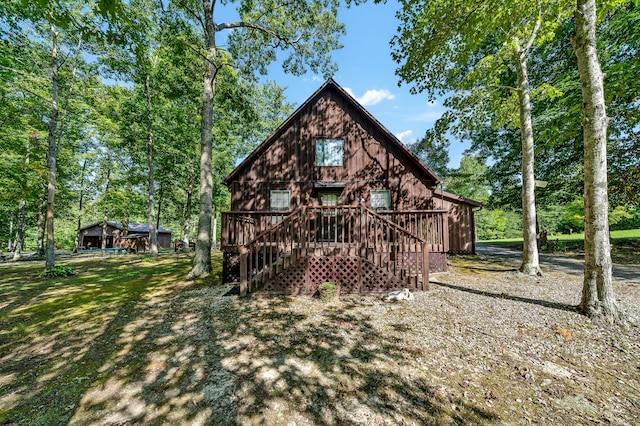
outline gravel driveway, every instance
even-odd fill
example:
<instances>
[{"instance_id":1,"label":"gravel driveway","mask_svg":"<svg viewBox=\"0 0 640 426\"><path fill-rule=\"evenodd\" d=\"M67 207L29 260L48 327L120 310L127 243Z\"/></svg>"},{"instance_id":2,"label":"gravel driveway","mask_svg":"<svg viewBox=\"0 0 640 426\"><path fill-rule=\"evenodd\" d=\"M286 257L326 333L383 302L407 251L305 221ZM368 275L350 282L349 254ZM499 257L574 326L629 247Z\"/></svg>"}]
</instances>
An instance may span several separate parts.
<instances>
[{"instance_id":1,"label":"gravel driveway","mask_svg":"<svg viewBox=\"0 0 640 426\"><path fill-rule=\"evenodd\" d=\"M584 256L576 254L562 254L540 253L540 262L543 273L548 270L554 270L570 274L582 275L584 266ZM478 256L490 258L497 258L508 262L516 268L521 264L522 252L511 248L507 247L478 243L476 246ZM640 266L636 265L626 265L613 263L613 280L624 281L629 284L633 283L640 285Z\"/></svg>"}]
</instances>

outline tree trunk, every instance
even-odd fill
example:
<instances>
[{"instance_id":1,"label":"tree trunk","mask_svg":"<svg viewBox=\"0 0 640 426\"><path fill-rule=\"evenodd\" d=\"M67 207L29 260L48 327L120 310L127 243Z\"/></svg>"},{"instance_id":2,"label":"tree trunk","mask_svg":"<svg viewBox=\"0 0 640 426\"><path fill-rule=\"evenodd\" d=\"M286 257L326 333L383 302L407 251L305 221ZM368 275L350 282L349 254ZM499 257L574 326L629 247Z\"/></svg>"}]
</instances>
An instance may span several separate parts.
<instances>
[{"instance_id":1,"label":"tree trunk","mask_svg":"<svg viewBox=\"0 0 640 426\"><path fill-rule=\"evenodd\" d=\"M45 214L47 203L46 192L42 197L39 205L38 212L38 216L37 227L38 231L37 244L37 256L40 258L44 257L45 253L45 241L46 225Z\"/></svg>"},{"instance_id":2,"label":"tree trunk","mask_svg":"<svg viewBox=\"0 0 640 426\"><path fill-rule=\"evenodd\" d=\"M213 186L212 165L212 136L213 114L215 87L215 78L217 69L215 64L216 58L215 31L213 20L213 6L210 0L203 0L203 4L205 24L205 32L207 44L207 53L204 63L205 70L204 75L204 81L203 102L201 112L201 147L200 170L200 199L198 229L194 261L192 269L188 275L188 279L198 278L210 274L212 270L211 257L211 233Z\"/></svg>"},{"instance_id":3,"label":"tree trunk","mask_svg":"<svg viewBox=\"0 0 640 426\"><path fill-rule=\"evenodd\" d=\"M49 270L55 267L54 221L54 204L56 180L56 157L57 153L56 144L56 134L59 110L58 109L58 59L57 55L58 43L58 33L53 26L51 26L52 44L52 109L49 126L48 135L48 153L47 157L48 169L47 201L46 220L46 231L47 235L46 252L46 269Z\"/></svg>"},{"instance_id":4,"label":"tree trunk","mask_svg":"<svg viewBox=\"0 0 640 426\"><path fill-rule=\"evenodd\" d=\"M18 260L21 256L21 252L23 251L24 243L24 236L25 214L25 207L26 203L23 198L19 203L19 207L18 222L16 232L16 236L14 246L14 253L13 260Z\"/></svg>"},{"instance_id":5,"label":"tree trunk","mask_svg":"<svg viewBox=\"0 0 640 426\"><path fill-rule=\"evenodd\" d=\"M599 317L610 322L623 322L623 313L616 304L613 290L608 218L607 161L606 151L608 119L606 113L603 78L596 47L596 0L577 0L575 14L576 32L571 41L576 55L582 90L583 104L584 174L585 232L585 259L583 292L579 309L585 314L591 317Z\"/></svg>"},{"instance_id":6,"label":"tree trunk","mask_svg":"<svg viewBox=\"0 0 640 426\"><path fill-rule=\"evenodd\" d=\"M523 257L520 271L529 275L541 275L537 244L536 221L534 162L534 146L531 111L530 94L526 60L524 52L518 51L515 56L517 65L518 87L522 152L522 197L523 219Z\"/></svg>"},{"instance_id":7,"label":"tree trunk","mask_svg":"<svg viewBox=\"0 0 640 426\"><path fill-rule=\"evenodd\" d=\"M77 253L79 249L80 243L80 233L82 213L83 207L84 187L85 175L87 163L86 157L83 161L81 172L81 179L80 186L79 203L78 218L77 223L76 236L74 246L73 253Z\"/></svg>"},{"instance_id":8,"label":"tree trunk","mask_svg":"<svg viewBox=\"0 0 640 426\"><path fill-rule=\"evenodd\" d=\"M214 208L213 216L213 220L212 237L212 245L214 249L218 249L217 242L217 212Z\"/></svg>"},{"instance_id":9,"label":"tree trunk","mask_svg":"<svg viewBox=\"0 0 640 426\"><path fill-rule=\"evenodd\" d=\"M161 178L159 186L158 206L156 218L156 230L159 230L160 226L161 217L162 211L163 198L164 186L164 182Z\"/></svg>"},{"instance_id":10,"label":"tree trunk","mask_svg":"<svg viewBox=\"0 0 640 426\"><path fill-rule=\"evenodd\" d=\"M131 220L131 212L129 206L128 206L126 210L126 214L123 225L123 236L128 236L128 227ZM134 189L133 185L129 185L129 193L133 193Z\"/></svg>"},{"instance_id":11,"label":"tree trunk","mask_svg":"<svg viewBox=\"0 0 640 426\"><path fill-rule=\"evenodd\" d=\"M158 256L158 244L155 220L155 182L154 175L153 152L153 136L152 113L152 102L150 88L150 75L147 73L145 81L145 92L147 104L147 117L148 121L147 126L147 152L148 174L148 222L150 255L156 259Z\"/></svg>"},{"instance_id":12,"label":"tree trunk","mask_svg":"<svg viewBox=\"0 0 640 426\"><path fill-rule=\"evenodd\" d=\"M187 197L185 205L184 213L183 244L183 250L188 251L189 249L189 237L191 226L191 215L192 203L194 180L194 172L191 165L190 168L189 184L187 190Z\"/></svg>"},{"instance_id":13,"label":"tree trunk","mask_svg":"<svg viewBox=\"0 0 640 426\"><path fill-rule=\"evenodd\" d=\"M13 252L14 250L14 244L11 239L13 235L13 219L10 220L9 231L9 237L7 245L7 251L9 252Z\"/></svg>"},{"instance_id":14,"label":"tree trunk","mask_svg":"<svg viewBox=\"0 0 640 426\"><path fill-rule=\"evenodd\" d=\"M105 204L102 227L101 248L103 250L107 248L107 240L108 218L108 208ZM110 187L110 178L111 168L107 172L105 191L105 195L109 191ZM111 163L111 161L108 162Z\"/></svg>"},{"instance_id":15,"label":"tree trunk","mask_svg":"<svg viewBox=\"0 0 640 426\"><path fill-rule=\"evenodd\" d=\"M19 201L18 225L16 233L16 237L13 260L17 260L21 258L21 253L24 249L24 238L25 216L25 211L26 201L24 198ZM24 178L22 188L23 195L26 196L29 184L28 178L30 157L30 147L32 143L32 136L30 136L27 142L26 148L25 163L23 169L23 174Z\"/></svg>"}]
</instances>

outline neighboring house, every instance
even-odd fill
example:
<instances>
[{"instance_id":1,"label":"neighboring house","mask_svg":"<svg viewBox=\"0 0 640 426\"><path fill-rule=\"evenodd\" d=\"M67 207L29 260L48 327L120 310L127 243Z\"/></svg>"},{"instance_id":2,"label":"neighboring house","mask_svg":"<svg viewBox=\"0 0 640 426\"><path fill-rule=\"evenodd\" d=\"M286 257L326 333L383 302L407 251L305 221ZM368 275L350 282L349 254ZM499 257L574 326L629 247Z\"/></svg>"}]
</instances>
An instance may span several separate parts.
<instances>
[{"instance_id":1,"label":"neighboring house","mask_svg":"<svg viewBox=\"0 0 640 426\"><path fill-rule=\"evenodd\" d=\"M136 243L130 241L136 239L144 242L142 247L138 241L137 247L145 250L149 249L148 242L149 229L148 224L141 224L129 223L128 228L127 237L125 237L122 224L117 222L107 221L106 244L106 248L123 248L136 247ZM100 221L80 228L78 239L80 248L102 248L103 226L104 222ZM161 248L168 248L172 246L172 231L159 226L158 233L158 246Z\"/></svg>"},{"instance_id":2,"label":"neighboring house","mask_svg":"<svg viewBox=\"0 0 640 426\"><path fill-rule=\"evenodd\" d=\"M241 281L241 292L256 291L275 293L312 294L323 281L334 281L340 283L342 292L379 292L405 287L420 290L428 288L428 271L446 270L446 253L474 253L474 210L482 204L436 189L442 180L427 167L340 86L330 79L244 160L224 181L231 191L231 211L222 213L223 281L228 282Z\"/></svg>"}]
</instances>

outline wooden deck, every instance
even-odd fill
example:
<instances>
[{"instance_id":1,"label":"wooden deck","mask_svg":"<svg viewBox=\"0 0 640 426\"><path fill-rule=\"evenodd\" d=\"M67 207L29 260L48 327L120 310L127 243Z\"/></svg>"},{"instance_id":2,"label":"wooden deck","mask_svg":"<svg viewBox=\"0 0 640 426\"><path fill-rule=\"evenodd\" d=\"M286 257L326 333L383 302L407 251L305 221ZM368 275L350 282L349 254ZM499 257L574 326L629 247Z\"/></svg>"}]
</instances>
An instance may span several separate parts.
<instances>
[{"instance_id":1,"label":"wooden deck","mask_svg":"<svg viewBox=\"0 0 640 426\"><path fill-rule=\"evenodd\" d=\"M375 211L375 213L403 228L410 233L427 241L429 245L429 253L447 253L449 249L449 229L447 225L447 210L410 210L408 211ZM262 232L267 230L284 219L289 213L285 213L266 211L232 211L230 212L222 212L221 248L223 251L238 252L239 247L249 242ZM337 207L307 207L315 209L325 209L328 215L340 215L344 212L330 212L329 210ZM350 211L361 208L358 206L341 206L336 208ZM328 228L332 225L327 221L321 222L316 226ZM340 232L341 241L343 236Z\"/></svg>"},{"instance_id":2,"label":"wooden deck","mask_svg":"<svg viewBox=\"0 0 640 426\"><path fill-rule=\"evenodd\" d=\"M334 207L301 207L287 215L270 212L237 212L223 213L222 249L225 254L226 269L236 266L242 294L257 291L272 293L313 294L322 282L339 282L342 292L383 292L392 289L407 287L414 290L428 289L429 253L431 248L446 250L446 215L439 211L407 212L375 212L360 206L338 206ZM427 239L415 234L412 230L427 235Z\"/></svg>"}]
</instances>

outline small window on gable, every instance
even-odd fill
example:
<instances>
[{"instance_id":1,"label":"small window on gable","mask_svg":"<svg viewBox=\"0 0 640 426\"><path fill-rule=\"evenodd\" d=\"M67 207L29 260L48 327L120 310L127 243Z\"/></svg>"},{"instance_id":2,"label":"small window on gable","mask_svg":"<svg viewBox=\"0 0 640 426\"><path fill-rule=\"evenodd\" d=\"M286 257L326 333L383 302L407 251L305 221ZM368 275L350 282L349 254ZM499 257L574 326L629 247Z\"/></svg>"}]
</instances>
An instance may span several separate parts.
<instances>
[{"instance_id":1,"label":"small window on gable","mask_svg":"<svg viewBox=\"0 0 640 426\"><path fill-rule=\"evenodd\" d=\"M391 210L391 190L371 190L370 195L371 208L374 210Z\"/></svg>"},{"instance_id":2,"label":"small window on gable","mask_svg":"<svg viewBox=\"0 0 640 426\"><path fill-rule=\"evenodd\" d=\"M290 190L271 190L270 195L270 211L290 211Z\"/></svg>"},{"instance_id":3,"label":"small window on gable","mask_svg":"<svg viewBox=\"0 0 640 426\"><path fill-rule=\"evenodd\" d=\"M316 142L316 166L343 166L344 162L344 141L340 139L318 139Z\"/></svg>"}]
</instances>

